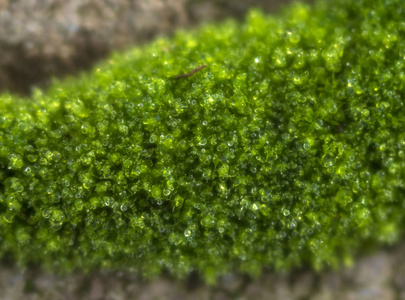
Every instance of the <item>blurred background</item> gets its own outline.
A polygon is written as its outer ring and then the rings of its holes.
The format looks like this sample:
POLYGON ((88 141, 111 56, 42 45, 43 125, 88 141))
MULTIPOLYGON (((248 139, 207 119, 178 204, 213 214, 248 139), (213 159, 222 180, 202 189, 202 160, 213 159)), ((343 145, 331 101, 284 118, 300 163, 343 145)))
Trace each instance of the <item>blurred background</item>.
MULTIPOLYGON (((0 92, 9 91, 27 96, 34 86, 46 87, 52 78, 75 74, 88 69, 111 52, 142 44, 158 36, 171 34, 178 28, 192 28, 203 22, 218 22, 229 17, 241 19, 250 8, 258 7, 269 13, 275 12, 293 0, 68 0, 0 0, 0 92)), ((98 272, 86 275, 79 273, 68 276, 58 276, 45 273, 34 267, 23 270, 17 268, 10 262, 0 262, 0 300, 17 300, 30 299, 34 300, 123 299, 244 299, 317 300, 330 299, 405 300, 405 243, 365 257, 359 257, 352 267, 336 272, 328 271, 318 274, 308 270, 297 270, 284 274, 267 271, 257 280, 240 275, 229 274, 221 278, 217 287, 207 287, 194 273, 182 282, 164 275, 153 281, 147 282, 132 274, 98 272)))

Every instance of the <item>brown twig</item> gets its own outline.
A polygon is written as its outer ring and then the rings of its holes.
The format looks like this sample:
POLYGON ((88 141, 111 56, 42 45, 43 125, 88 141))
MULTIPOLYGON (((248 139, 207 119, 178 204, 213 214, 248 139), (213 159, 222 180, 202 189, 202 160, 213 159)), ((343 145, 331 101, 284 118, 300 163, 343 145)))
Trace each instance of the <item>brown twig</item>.
POLYGON ((202 69, 206 67, 207 67, 207 65, 204 65, 200 66, 193 70, 188 73, 184 74, 181 74, 174 77, 176 79, 183 78, 191 76, 202 69))

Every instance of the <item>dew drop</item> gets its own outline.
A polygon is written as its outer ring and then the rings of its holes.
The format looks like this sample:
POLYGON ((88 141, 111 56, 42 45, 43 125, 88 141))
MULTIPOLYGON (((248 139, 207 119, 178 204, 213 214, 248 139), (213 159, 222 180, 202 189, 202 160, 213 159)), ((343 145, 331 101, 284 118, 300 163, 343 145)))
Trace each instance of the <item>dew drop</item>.
POLYGON ((154 186, 152 189, 151 193, 153 198, 160 199, 161 197, 162 191, 160 187, 158 186, 154 186))

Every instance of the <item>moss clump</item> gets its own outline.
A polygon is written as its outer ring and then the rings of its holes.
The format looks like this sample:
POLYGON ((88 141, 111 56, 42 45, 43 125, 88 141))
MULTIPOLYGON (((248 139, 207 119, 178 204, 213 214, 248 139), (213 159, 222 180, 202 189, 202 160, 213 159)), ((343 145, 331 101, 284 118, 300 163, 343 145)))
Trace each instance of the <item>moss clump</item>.
POLYGON ((37 91, 29 101, 4 94, 0 102, 0 226, 1 238, 0 255, 10 255, 21 264, 37 262, 48 268, 63 270, 101 268, 134 270, 148 276, 156 275, 166 268, 179 277, 197 269, 211 282, 219 274, 235 270, 258 274, 263 267, 288 268, 308 262, 318 269, 325 265, 337 266, 341 260, 348 261, 361 245, 395 241, 404 232, 405 124, 405 12, 402 0, 344 0, 308 6, 299 4, 290 7, 279 17, 267 17, 256 11, 251 12, 243 25, 230 21, 222 25, 208 25, 192 32, 180 32, 172 39, 161 39, 146 47, 115 55, 88 75, 54 84, 48 92, 37 91), (189 77, 173 78, 204 64, 208 65, 189 77))

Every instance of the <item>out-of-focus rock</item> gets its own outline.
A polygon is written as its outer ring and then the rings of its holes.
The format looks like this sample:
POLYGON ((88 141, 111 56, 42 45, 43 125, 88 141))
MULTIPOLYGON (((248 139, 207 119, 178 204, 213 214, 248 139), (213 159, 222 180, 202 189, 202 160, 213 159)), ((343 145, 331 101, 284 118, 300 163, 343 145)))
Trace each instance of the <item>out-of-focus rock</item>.
POLYGON ((104 289, 102 284, 99 278, 95 277, 92 282, 91 285, 89 297, 90 300, 99 300, 103 298, 104 294, 104 289))
POLYGON ((377 255, 371 255, 367 257, 361 259, 357 262, 355 275, 353 279, 355 283, 359 286, 367 287, 371 287, 375 286, 382 285, 388 281, 392 274, 391 259, 387 253, 381 253, 377 255))
POLYGON ((405 300, 405 243, 401 246, 396 248, 392 256, 393 262, 394 280, 394 284, 395 286, 403 297, 401 300, 405 300))
POLYGON ((376 287, 360 288, 361 289, 351 290, 347 291, 343 293, 340 299, 345 300, 396 300, 395 293, 392 289, 386 288, 382 288, 379 286, 376 287))
POLYGON ((310 272, 303 272, 305 273, 300 273, 299 276, 295 277, 291 285, 291 292, 293 296, 294 299, 302 299, 307 298, 310 294, 312 290, 315 283, 315 274, 314 274, 310 272))
POLYGON ((244 283, 244 279, 242 276, 238 276, 234 274, 227 274, 221 277, 221 285, 223 289, 227 292, 232 294, 236 293, 242 289, 244 283))

